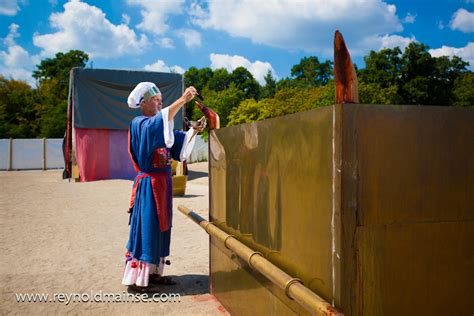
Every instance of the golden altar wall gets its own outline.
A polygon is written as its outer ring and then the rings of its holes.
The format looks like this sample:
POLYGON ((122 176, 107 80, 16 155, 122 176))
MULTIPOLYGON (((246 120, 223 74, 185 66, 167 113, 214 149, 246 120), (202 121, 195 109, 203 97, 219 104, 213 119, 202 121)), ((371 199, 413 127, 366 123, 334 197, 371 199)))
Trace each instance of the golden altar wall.
MULTIPOLYGON (((212 131, 210 137, 210 220, 254 250, 260 251, 270 261, 292 276, 301 279, 306 286, 347 315, 456 314, 471 315, 474 311, 474 186, 474 113, 472 109, 443 107, 382 106, 347 104, 332 106, 272 119, 212 131)), ((211 237, 210 263, 212 292, 233 315, 261 314, 287 315, 308 313, 282 291, 211 237)))

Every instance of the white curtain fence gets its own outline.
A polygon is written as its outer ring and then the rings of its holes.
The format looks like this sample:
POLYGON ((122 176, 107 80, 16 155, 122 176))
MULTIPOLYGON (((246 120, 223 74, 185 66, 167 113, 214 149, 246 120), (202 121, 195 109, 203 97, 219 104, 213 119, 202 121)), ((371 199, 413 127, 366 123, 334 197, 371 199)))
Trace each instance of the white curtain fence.
MULTIPOLYGON (((62 148, 63 139, 50 139, 45 138, 41 139, 0 139, 0 170, 37 170, 60 169, 64 169, 64 162, 62 148)), ((196 141, 193 151, 189 160, 189 162, 207 161, 208 155, 208 145, 200 136, 196 141)))
POLYGON ((62 150, 62 145, 63 139, 48 139, 44 138, 42 139, 0 139, 0 170, 31 170, 38 169, 42 170, 53 169, 64 169, 64 162, 62 150))

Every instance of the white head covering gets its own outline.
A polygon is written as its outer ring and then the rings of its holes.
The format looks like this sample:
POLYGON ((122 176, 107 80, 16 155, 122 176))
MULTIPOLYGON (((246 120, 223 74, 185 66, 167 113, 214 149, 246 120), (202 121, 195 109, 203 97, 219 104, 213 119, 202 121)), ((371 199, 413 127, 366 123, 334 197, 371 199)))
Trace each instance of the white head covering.
POLYGON ((147 100, 153 96, 157 95, 161 95, 160 91, 154 83, 150 82, 140 82, 133 90, 128 97, 127 103, 130 108, 139 108, 142 101, 146 101, 147 100))

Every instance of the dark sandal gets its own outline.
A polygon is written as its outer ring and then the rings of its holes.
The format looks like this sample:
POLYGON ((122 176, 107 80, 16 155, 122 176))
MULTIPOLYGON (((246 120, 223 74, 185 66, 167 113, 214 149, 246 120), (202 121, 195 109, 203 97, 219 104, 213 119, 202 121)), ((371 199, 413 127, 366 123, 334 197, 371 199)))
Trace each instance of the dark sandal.
POLYGON ((160 278, 161 280, 161 275, 157 274, 150 274, 149 277, 149 283, 157 283, 160 278))
POLYGON ((139 286, 135 285, 129 285, 128 288, 128 290, 133 292, 140 293, 156 293, 160 291, 161 290, 157 287, 150 286, 144 287, 139 286))
POLYGON ((155 274, 153 274, 149 276, 149 282, 154 284, 167 285, 174 285, 178 283, 171 278, 172 277, 166 276, 162 276, 155 274))

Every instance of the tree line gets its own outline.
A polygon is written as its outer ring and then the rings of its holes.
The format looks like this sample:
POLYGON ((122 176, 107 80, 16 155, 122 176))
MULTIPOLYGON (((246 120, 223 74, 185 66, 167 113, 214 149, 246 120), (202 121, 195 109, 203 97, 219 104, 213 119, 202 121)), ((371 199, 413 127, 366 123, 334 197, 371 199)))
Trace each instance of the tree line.
MULTIPOLYGON (((303 58, 291 68, 291 76, 277 80, 269 71, 264 78, 264 84, 260 84, 246 68, 239 67, 230 72, 225 69, 197 68, 192 66, 184 74, 186 86, 194 85, 204 98, 204 102, 218 113, 221 119, 221 127, 260 120, 334 104, 333 64, 330 60, 320 61, 315 55, 303 58)), ((359 85, 359 103, 372 104, 428 105, 455 106, 474 106, 474 73, 466 68, 470 65, 458 57, 434 57, 430 55, 428 45, 412 42, 403 51, 399 48, 371 51, 364 59, 366 68, 357 70, 359 85)), ((0 138, 28 138, 43 137, 58 138, 63 137, 65 131, 69 77, 69 70, 74 67, 85 67, 89 59, 87 54, 78 50, 73 50, 66 53, 57 53, 55 57, 42 60, 33 73, 36 85, 35 89, 25 82, 5 78, 0 75, 0 138)), ((190 102, 186 107, 186 114, 189 119, 197 119, 202 115, 190 102)))
POLYGON ((78 50, 72 50, 67 53, 57 53, 55 57, 42 60, 32 75, 36 82, 36 87, 32 88, 28 83, 12 79, 8 79, 0 74, 0 138, 35 138, 40 137, 63 138, 66 128, 66 116, 70 69, 74 67, 85 67, 89 58, 87 54, 78 50))

